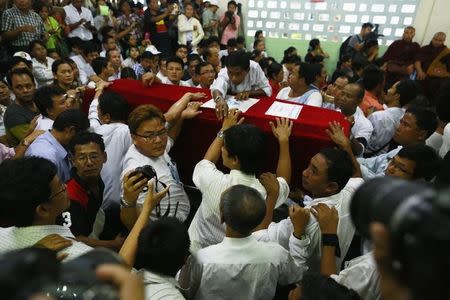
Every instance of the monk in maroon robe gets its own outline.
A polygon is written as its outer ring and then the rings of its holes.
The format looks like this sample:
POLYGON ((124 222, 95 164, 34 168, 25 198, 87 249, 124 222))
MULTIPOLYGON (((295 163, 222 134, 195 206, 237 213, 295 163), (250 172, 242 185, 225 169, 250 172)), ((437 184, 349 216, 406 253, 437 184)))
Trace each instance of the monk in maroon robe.
POLYGON ((414 65, 416 56, 420 49, 420 45, 413 41, 415 34, 415 27, 409 26, 404 29, 404 31, 402 39, 394 41, 388 48, 382 58, 383 61, 386 65, 386 86, 390 87, 397 82, 410 76, 414 71, 414 65))
MULTIPOLYGON (((446 37, 445 33, 439 32, 434 35, 432 40, 429 45, 427 45, 421 48, 416 57, 415 67, 417 72, 417 79, 420 80, 427 96, 433 105, 434 103, 434 99, 445 77, 437 76, 432 72, 428 72, 430 67, 441 54, 448 50, 444 44, 446 37)), ((448 59, 448 57, 444 57, 441 59, 448 59)))

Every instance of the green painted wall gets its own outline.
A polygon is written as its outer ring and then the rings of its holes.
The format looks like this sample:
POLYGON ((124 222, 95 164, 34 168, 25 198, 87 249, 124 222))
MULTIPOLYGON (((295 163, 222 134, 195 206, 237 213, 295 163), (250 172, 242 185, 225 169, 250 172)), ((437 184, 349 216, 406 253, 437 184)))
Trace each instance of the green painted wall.
MULTIPOLYGON (((284 50, 291 46, 296 47, 299 54, 304 58, 307 51, 309 45, 309 41, 288 39, 266 38, 266 48, 268 55, 274 57, 277 61, 281 61, 283 54, 284 50)), ((325 64, 327 68, 328 73, 331 74, 335 69, 339 52, 340 43, 322 41, 321 44, 323 50, 327 52, 330 56, 330 58, 325 60, 325 64)), ((384 53, 387 47, 385 46, 380 46, 380 56, 384 53)), ((253 40, 249 37, 247 37, 248 43, 249 48, 251 48, 253 40)))

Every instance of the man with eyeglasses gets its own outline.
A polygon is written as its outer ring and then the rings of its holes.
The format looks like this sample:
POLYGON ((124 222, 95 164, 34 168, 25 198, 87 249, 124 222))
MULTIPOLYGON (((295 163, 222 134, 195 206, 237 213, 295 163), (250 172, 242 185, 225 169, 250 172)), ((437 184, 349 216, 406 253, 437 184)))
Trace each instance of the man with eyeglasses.
POLYGON ((199 88, 210 89, 210 87, 214 81, 215 79, 216 73, 212 64, 208 62, 202 62, 195 67, 195 75, 196 79, 199 84, 196 86, 199 88))
POLYGON ((114 240, 100 240, 103 230, 105 222, 105 214, 101 207, 103 200, 104 184, 100 175, 103 165, 107 159, 104 142, 102 137, 96 133, 82 132, 74 137, 70 145, 70 150, 72 154, 71 160, 73 167, 71 171, 72 178, 67 182, 67 192, 71 203, 68 212, 63 213, 64 225, 70 228, 72 232, 78 240, 92 247, 103 247, 115 250, 119 250, 123 243, 124 239, 121 235, 117 235, 114 240))
POLYGON ((159 109, 152 105, 141 105, 134 109, 129 116, 128 122, 133 144, 125 155, 123 163, 122 180, 130 186, 132 193, 122 193, 121 207, 121 218, 123 223, 127 228, 131 229, 140 213, 145 197, 144 189, 147 185, 148 179, 140 172, 136 174, 133 172, 136 168, 150 165, 155 171, 158 178, 154 188, 158 191, 170 185, 169 193, 161 200, 159 211, 155 209, 152 213, 152 218, 157 218, 161 215, 176 217, 183 221, 188 217, 190 209, 190 202, 178 175, 177 167, 168 154, 174 142, 180 131, 183 120, 192 118, 200 114, 197 110, 201 103, 189 101, 198 100, 207 96, 202 93, 187 93, 179 100, 164 114, 159 109))

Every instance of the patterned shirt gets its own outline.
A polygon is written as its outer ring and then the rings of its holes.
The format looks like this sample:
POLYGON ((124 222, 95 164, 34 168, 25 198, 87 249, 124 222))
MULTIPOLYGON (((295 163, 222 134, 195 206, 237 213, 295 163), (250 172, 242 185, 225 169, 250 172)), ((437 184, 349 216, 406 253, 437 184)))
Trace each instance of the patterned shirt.
POLYGON ((141 17, 137 15, 132 13, 128 17, 123 14, 124 15, 120 15, 117 19, 117 22, 118 32, 125 30, 130 27, 131 27, 134 22, 136 24, 136 28, 129 33, 136 36, 138 40, 143 38, 141 26, 142 22, 142 18, 141 17))
POLYGON ((16 28, 27 25, 31 25, 35 28, 35 32, 23 32, 18 35, 17 38, 11 41, 11 45, 21 47, 27 47, 31 41, 41 39, 44 32, 44 27, 43 22, 41 18, 38 14, 31 10, 25 13, 21 11, 14 5, 13 7, 4 11, 2 19, 1 27, 1 31, 3 32, 15 30, 16 28))

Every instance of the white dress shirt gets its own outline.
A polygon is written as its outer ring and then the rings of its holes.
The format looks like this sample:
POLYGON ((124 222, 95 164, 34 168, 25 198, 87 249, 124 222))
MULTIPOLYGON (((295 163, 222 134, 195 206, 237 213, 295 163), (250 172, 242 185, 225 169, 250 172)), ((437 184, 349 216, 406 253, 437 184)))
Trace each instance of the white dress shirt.
MULTIPOLYGON (((174 85, 174 83, 167 78, 169 77, 162 77, 164 78, 160 79, 163 84, 174 85)), ((191 85, 185 81, 181 80, 180 81, 178 85, 180 86, 191 87, 191 85)))
POLYGON ((385 170, 387 169, 389 162, 402 148, 402 146, 399 146, 395 149, 390 151, 390 152, 373 157, 369 158, 359 158, 357 159, 360 165, 362 177, 366 180, 377 177, 381 177, 385 176, 385 170))
POLYGON ((32 72, 38 84, 38 87, 46 85, 49 85, 53 83, 54 78, 52 70, 52 65, 54 61, 55 60, 49 57, 46 57, 47 63, 45 64, 40 62, 35 58, 32 59, 32 72))
MULTIPOLYGON (((159 181, 169 186, 170 184, 170 194, 166 195, 160 202, 161 212, 162 216, 167 210, 170 201, 170 211, 169 216, 175 216, 175 210, 177 210, 176 217, 182 221, 186 219, 189 214, 190 208, 190 204, 189 199, 184 190, 183 185, 180 180, 176 166, 168 154, 174 142, 171 138, 168 138, 166 149, 164 154, 156 158, 151 158, 144 155, 139 152, 135 145, 132 145, 127 152, 124 158, 123 165, 123 171, 120 177, 123 179, 126 173, 139 167, 147 165, 151 165, 155 170, 159 181), (178 203, 178 208, 176 209, 177 201, 178 203)), ((146 192, 144 192, 139 195, 137 203, 141 205, 145 202, 146 192)), ((164 188, 162 184, 158 182, 158 191, 164 188)), ((156 213, 154 210, 151 217, 156 219, 156 213)))
POLYGON ((211 91, 217 90, 225 97, 229 93, 238 93, 246 91, 255 91, 259 89, 262 89, 266 95, 270 97, 272 93, 272 90, 268 80, 265 75, 259 64, 251 60, 250 65, 249 71, 244 79, 240 84, 236 85, 231 82, 228 76, 228 72, 226 67, 221 69, 216 79, 213 83, 210 88, 211 91))
POLYGON ((91 128, 95 133, 101 135, 105 144, 105 150, 107 154, 107 160, 101 171, 101 177, 105 185, 103 196, 102 210, 106 210, 112 205, 116 207, 120 205, 121 185, 121 176, 123 161, 125 155, 132 144, 131 135, 128 127, 126 124, 120 123, 100 124, 98 117, 98 113, 97 109, 98 105, 98 99, 94 99, 91 103, 89 109, 89 117, 91 128))
POLYGON ((285 100, 298 103, 300 104, 304 104, 317 107, 321 107, 322 105, 323 100, 321 95, 319 91, 314 89, 312 89, 308 91, 304 94, 298 97, 289 97, 289 92, 290 94, 291 89, 290 87, 286 87, 282 89, 281 89, 277 95, 276 98, 281 100, 285 100))
POLYGON ((134 60, 130 57, 127 58, 123 60, 122 61, 122 67, 126 67, 133 68, 134 65, 139 63, 139 62, 134 60))
MULTIPOLYGON (((345 187, 338 193, 328 197, 312 199, 305 207, 309 208, 320 203, 323 203, 330 207, 334 206, 338 212, 339 220, 337 234, 339 238, 341 257, 336 259, 336 264, 338 271, 347 253, 355 232, 355 228, 352 222, 350 214, 350 202, 353 195, 360 185, 364 182, 362 178, 350 178, 345 187)), ((321 233, 319 223, 311 213, 309 222, 305 229, 305 235, 310 239, 308 250, 307 258, 305 262, 310 269, 315 272, 320 270, 321 249, 321 233)), ((272 222, 266 230, 262 230, 254 233, 255 237, 259 240, 270 241, 276 242, 285 248, 289 247, 289 239, 292 235, 293 231, 292 221, 288 218, 278 223, 272 222)))
MULTIPOLYGON (((81 7, 81 13, 79 13, 77 9, 71 4, 64 6, 64 10, 66 15, 65 20, 66 24, 70 25, 78 22, 82 19, 86 19, 86 22, 91 22, 90 24, 94 27, 94 21, 92 13, 90 10, 84 7, 81 7)), ((84 41, 88 41, 93 39, 93 36, 90 30, 88 30, 85 26, 81 25, 75 29, 71 31, 68 35, 68 37, 78 37, 84 41)))
POLYGON ((85 85, 86 84, 88 83, 89 79, 89 77, 96 74, 93 69, 91 65, 87 62, 81 54, 79 55, 70 57, 76 64, 79 70, 80 75, 79 75, 81 83, 85 85))
POLYGON ((54 120, 51 119, 40 114, 37 120, 37 124, 35 130, 42 130, 47 131, 51 129, 52 129, 54 121, 54 120))
POLYGON ((162 275, 145 270, 141 269, 137 274, 141 275, 145 288, 145 299, 150 300, 183 300, 185 299, 179 290, 180 288, 178 283, 176 279, 171 277, 162 275))
POLYGON ((351 136, 356 139, 362 138, 363 139, 368 143, 371 137, 373 131, 373 127, 371 122, 366 118, 362 110, 358 107, 357 106, 356 111, 353 115, 354 119, 354 123, 351 129, 351 136))
POLYGON ((36 244, 40 240, 45 237, 52 234, 57 234, 72 241, 72 245, 58 252, 59 254, 67 253, 68 257, 63 261, 67 261, 75 258, 93 249, 81 242, 76 241, 74 236, 71 232, 70 229, 59 225, 40 225, 38 226, 16 227, 0 228, 0 254, 10 251, 30 247, 36 244))
POLYGON ((273 299, 278 282, 283 285, 299 282, 303 275, 305 269, 298 265, 296 261, 286 250, 276 243, 258 241, 252 236, 242 238, 233 238, 225 237, 221 243, 200 250, 189 260, 188 268, 182 271, 190 273, 189 294, 195 299, 273 299))
POLYGON ((361 256, 353 259, 346 263, 345 269, 341 271, 338 275, 333 274, 330 277, 340 284, 345 286, 350 289, 352 289, 358 293, 363 300, 379 300, 381 299, 379 283, 379 275, 376 264, 373 257, 373 251, 361 256))
MULTIPOLYGON (((260 192, 264 199, 267 194, 265 189, 254 175, 248 175, 238 170, 231 170, 229 174, 225 174, 219 170, 213 162, 204 159, 196 165, 193 174, 193 182, 198 187, 202 194, 202 201, 193 219, 189 228, 189 234, 191 241, 191 251, 194 252, 201 248, 216 244, 221 242, 225 236, 225 227, 220 221, 220 199, 221 195, 225 190, 234 185, 240 184, 254 188, 260 192)), ((283 177, 277 177, 280 189, 276 205, 277 207, 285 202, 289 194, 289 186, 283 177)))
POLYGON ((393 137, 400 120, 403 116, 405 112, 405 109, 398 107, 391 107, 381 111, 377 111, 373 113, 368 116, 368 120, 372 123, 373 127, 373 132, 368 144, 367 151, 369 153, 378 151, 386 147, 393 137))
POLYGON ((432 148, 438 153, 439 153, 441 148, 443 144, 443 135, 435 131, 426 141, 425 143, 426 145, 431 147, 432 148))
POLYGON ((439 154, 443 159, 444 157, 450 149, 450 123, 445 126, 442 141, 442 145, 439 151, 439 154))

